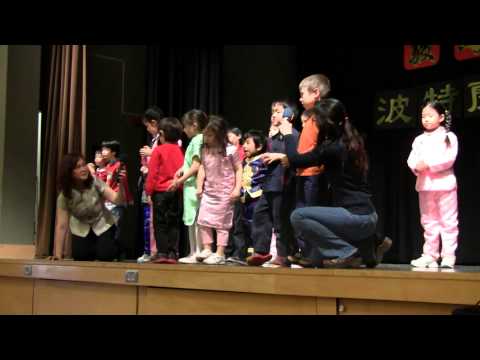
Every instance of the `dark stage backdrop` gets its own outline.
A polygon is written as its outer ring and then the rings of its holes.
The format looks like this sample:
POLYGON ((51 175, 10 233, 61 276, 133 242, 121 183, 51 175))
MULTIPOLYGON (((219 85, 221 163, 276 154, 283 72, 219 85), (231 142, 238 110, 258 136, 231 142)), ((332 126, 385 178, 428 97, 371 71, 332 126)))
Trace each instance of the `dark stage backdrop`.
MULTIPOLYGON (((480 61, 474 60, 460 62, 454 59, 453 44, 442 44, 439 64, 429 68, 406 71, 403 66, 403 46, 384 48, 334 48, 313 50, 305 47, 298 47, 299 78, 313 73, 320 72, 327 74, 332 82, 332 96, 341 99, 346 104, 350 117, 367 137, 367 145, 371 162, 371 170, 370 175, 375 204, 379 213, 379 229, 392 237, 394 241, 393 249, 385 256, 385 261, 391 263, 405 263, 420 255, 423 243, 423 232, 419 220, 418 197, 415 187, 415 178, 408 168, 406 162, 414 138, 421 133, 421 124, 418 116, 416 129, 388 130, 374 130, 374 103, 375 93, 383 90, 412 88, 437 82, 452 80, 480 73, 480 61)), ((478 148, 478 134, 480 123, 478 118, 464 119, 462 115, 453 119, 453 130, 459 138, 459 152, 455 166, 458 185, 459 209, 459 247, 457 251, 457 263, 465 265, 478 265, 480 261, 480 244, 476 227, 480 194, 475 185, 477 175, 480 169, 480 152, 478 148)))
POLYGON ((156 45, 147 47, 147 105, 157 105, 169 116, 181 117, 185 112, 195 108, 200 109, 210 114, 217 114, 221 111, 220 96, 222 89, 222 47, 177 47, 156 45))

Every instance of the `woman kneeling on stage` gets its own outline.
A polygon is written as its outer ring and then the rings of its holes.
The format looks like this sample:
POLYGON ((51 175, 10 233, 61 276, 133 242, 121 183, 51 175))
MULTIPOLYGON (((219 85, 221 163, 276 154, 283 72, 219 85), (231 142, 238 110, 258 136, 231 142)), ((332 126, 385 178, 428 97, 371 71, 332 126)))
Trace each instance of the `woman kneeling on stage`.
POLYGON ((309 153, 298 154, 294 140, 291 135, 293 125, 284 120, 279 130, 285 135, 287 154, 283 162, 291 166, 303 168, 316 165, 325 165, 325 173, 329 183, 331 194, 330 207, 308 207, 296 209, 291 216, 291 221, 296 233, 305 239, 305 250, 302 258, 291 257, 290 261, 305 267, 360 267, 362 263, 369 267, 374 267, 381 262, 383 255, 391 246, 390 238, 381 239, 375 234, 378 217, 375 208, 370 199, 371 195, 367 185, 368 159, 363 139, 348 118, 344 105, 338 100, 330 98, 318 101, 314 108, 305 111, 303 116, 314 119, 319 129, 318 145, 309 153))
MULTIPOLYGON (((56 221, 53 259, 62 259, 65 239, 68 228, 72 235, 72 256, 74 260, 87 261, 99 260, 104 261, 112 261, 118 257, 118 245, 115 241, 115 220, 112 214, 104 205, 105 200, 118 204, 123 203, 124 192, 122 184, 118 193, 114 191, 102 181, 92 176, 82 155, 78 154, 68 154, 63 158, 60 168, 59 183, 60 193, 57 199, 56 221)), ((115 176, 120 178, 125 176, 125 170, 120 170, 115 176)))

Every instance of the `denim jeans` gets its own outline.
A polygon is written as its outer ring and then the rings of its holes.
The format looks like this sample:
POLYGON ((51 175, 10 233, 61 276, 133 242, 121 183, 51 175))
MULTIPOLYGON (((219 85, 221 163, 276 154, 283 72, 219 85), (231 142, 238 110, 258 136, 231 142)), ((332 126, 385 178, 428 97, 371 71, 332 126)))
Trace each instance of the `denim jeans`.
POLYGON ((353 214, 344 208, 334 207, 307 207, 296 209, 291 216, 292 225, 297 233, 301 235, 305 242, 305 256, 315 263, 319 263, 322 259, 345 258, 352 256, 357 252, 361 242, 366 240, 375 233, 378 217, 376 212, 368 215, 357 215, 353 214))
POLYGON ((145 203, 142 204, 143 214, 143 228, 144 250, 144 254, 148 254, 149 255, 151 254, 150 235, 150 219, 151 215, 150 212, 150 205, 145 203))

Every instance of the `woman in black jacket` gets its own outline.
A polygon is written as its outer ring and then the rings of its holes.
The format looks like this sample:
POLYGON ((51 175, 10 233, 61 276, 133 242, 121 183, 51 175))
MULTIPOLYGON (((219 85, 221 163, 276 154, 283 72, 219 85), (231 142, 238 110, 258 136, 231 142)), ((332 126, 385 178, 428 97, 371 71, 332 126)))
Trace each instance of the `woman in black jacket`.
POLYGON ((386 238, 381 241, 376 240, 376 227, 378 218, 367 183, 368 159, 363 139, 350 122, 343 104, 337 99, 328 98, 319 101, 314 108, 305 111, 304 116, 314 118, 320 130, 317 147, 308 153, 298 154, 291 134, 293 126, 287 122, 282 123, 280 130, 285 136, 288 163, 293 166, 302 168, 317 165, 325 165, 325 172, 331 191, 331 207, 308 207, 297 209, 291 214, 291 222, 297 234, 301 234, 306 241, 304 257, 297 262, 305 267, 359 267, 363 262, 369 267, 375 267, 391 245, 391 240, 386 238))

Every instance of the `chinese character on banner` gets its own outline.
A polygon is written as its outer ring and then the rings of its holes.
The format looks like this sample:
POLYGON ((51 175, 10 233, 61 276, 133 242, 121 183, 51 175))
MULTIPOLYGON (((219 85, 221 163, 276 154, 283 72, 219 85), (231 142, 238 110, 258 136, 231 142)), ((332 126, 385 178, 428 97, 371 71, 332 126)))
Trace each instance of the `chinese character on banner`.
POLYGON ((460 61, 469 59, 480 58, 480 45, 456 45, 455 48, 455 59, 459 60, 460 61))
POLYGON ((423 103, 436 100, 440 102, 446 109, 450 111, 454 116, 461 115, 461 94, 458 89, 462 86, 456 82, 458 81, 448 81, 450 82, 445 82, 433 84, 425 89, 423 97, 423 103))
POLYGON ((416 118, 417 117, 416 104, 412 99, 414 100, 418 98, 414 90, 400 90, 402 91, 383 93, 377 95, 375 103, 375 126, 378 128, 408 128, 415 127, 417 123, 416 118))
POLYGON ((464 112, 464 118, 474 118, 472 117, 480 118, 480 75, 475 78, 466 79, 465 84, 465 95, 464 93, 465 98, 464 103, 465 101, 464 112))
POLYGON ((432 66, 438 63, 440 56, 440 45, 404 45, 404 66, 406 70, 412 70, 432 66))

